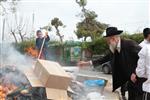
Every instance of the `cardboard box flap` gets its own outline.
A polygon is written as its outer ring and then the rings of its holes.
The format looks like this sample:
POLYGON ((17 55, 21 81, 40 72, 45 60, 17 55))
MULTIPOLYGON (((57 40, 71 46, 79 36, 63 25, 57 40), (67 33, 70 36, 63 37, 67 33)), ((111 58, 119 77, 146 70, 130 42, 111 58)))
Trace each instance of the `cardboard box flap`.
POLYGON ((39 63, 43 65, 43 66, 48 72, 48 73, 59 76, 69 77, 70 79, 70 75, 68 75, 65 71, 61 66, 59 66, 61 65, 56 62, 49 61, 43 60, 38 60, 39 63), (56 67, 55 68, 55 66, 56 66, 56 67))
POLYGON ((70 100, 72 99, 68 97, 67 92, 68 91, 59 89, 48 88, 43 85, 42 83, 34 73, 33 69, 31 68, 29 69, 24 71, 24 73, 26 76, 32 87, 45 87, 45 90, 46 88, 46 95, 48 100, 70 100))
POLYGON ((26 76, 32 87, 44 87, 42 83, 41 84, 41 80, 40 82, 39 80, 35 75, 32 68, 29 69, 24 71, 24 73, 26 76))
POLYGON ((73 94, 78 94, 76 92, 72 90, 70 86, 69 86, 67 90, 69 92, 73 94))
POLYGON ((68 100, 67 91, 63 90, 55 89, 50 88, 46 88, 47 99, 50 100, 68 100))

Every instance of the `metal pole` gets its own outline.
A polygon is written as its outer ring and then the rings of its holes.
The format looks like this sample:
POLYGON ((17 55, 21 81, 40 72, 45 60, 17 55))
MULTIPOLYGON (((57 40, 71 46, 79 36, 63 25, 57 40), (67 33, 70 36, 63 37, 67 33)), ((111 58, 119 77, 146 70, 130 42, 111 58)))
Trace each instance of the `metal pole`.
POLYGON ((4 40, 5 28, 5 18, 3 18, 3 22, 2 35, 2 43, 4 40))
POLYGON ((42 44, 38 57, 39 60, 44 46, 46 37, 44 37, 42 44))
POLYGON ((35 29, 34 28, 35 15, 33 11, 32 18, 32 31, 31 29, 32 33, 31 31, 32 35, 31 33, 30 37, 34 36, 35 29))

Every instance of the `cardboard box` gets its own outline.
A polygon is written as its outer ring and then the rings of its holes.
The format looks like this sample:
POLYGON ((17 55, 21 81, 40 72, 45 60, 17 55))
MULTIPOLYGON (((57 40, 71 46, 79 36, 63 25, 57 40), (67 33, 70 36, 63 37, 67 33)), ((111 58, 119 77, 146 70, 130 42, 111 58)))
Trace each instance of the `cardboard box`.
POLYGON ((62 69, 60 65, 55 62, 49 62, 41 60, 38 60, 36 64, 34 70, 33 68, 29 68, 29 69, 24 71, 24 72, 32 87, 44 87, 46 88, 46 92, 47 98, 49 100, 70 100, 72 99, 68 97, 67 92, 68 87, 71 80, 71 77, 62 69), (52 68, 52 67, 56 67, 57 68, 52 68), (63 80, 63 77, 65 79, 63 80), (65 81, 66 82, 62 82, 64 81, 65 81), (54 83, 57 82, 59 83, 54 83))
POLYGON ((68 98, 67 94, 67 90, 63 90, 50 88, 45 87, 35 74, 34 73, 32 68, 29 69, 24 72, 32 87, 44 87, 46 88, 46 92, 47 98, 49 100, 68 100, 71 98, 68 98))
POLYGON ((68 87, 72 79, 71 79, 70 75, 67 75, 69 74, 65 72, 65 71, 58 63, 50 61, 42 60, 38 60, 36 64, 35 65, 34 72, 35 74, 39 79, 45 87, 57 89, 67 90, 68 87))
POLYGON ((46 88, 47 98, 54 100, 68 100, 67 91, 65 90, 54 89, 50 88, 46 88))

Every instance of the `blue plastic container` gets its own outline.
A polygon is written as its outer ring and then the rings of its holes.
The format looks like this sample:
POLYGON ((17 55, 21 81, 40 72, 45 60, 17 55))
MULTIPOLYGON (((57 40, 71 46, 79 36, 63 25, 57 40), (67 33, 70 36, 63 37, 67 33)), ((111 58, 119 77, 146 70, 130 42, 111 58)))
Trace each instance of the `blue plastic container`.
POLYGON ((105 80, 101 79, 102 80, 98 79, 100 80, 88 80, 84 81, 84 85, 90 87, 94 87, 99 86, 102 87, 100 86, 105 86, 105 80))

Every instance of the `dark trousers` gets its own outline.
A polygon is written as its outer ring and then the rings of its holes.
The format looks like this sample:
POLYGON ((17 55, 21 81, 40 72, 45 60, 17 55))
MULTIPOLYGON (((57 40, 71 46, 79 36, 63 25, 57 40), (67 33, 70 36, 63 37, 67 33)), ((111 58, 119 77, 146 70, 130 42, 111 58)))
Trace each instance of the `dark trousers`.
POLYGON ((143 99, 141 100, 150 100, 150 93, 145 92, 144 94, 143 92, 143 99))
POLYGON ((128 100, 142 100, 143 96, 143 92, 144 93, 141 89, 141 87, 140 87, 135 84, 131 82, 128 82, 128 100))
MULTIPOLYGON (((130 89, 128 91, 128 100, 142 100, 143 96, 143 94, 139 93, 133 89, 134 90, 130 89)), ((149 98, 149 100, 150 100, 150 99, 149 98)))
POLYGON ((123 86, 122 84, 120 91, 122 96, 125 96, 125 92, 127 91, 127 84, 126 82, 123 86))

